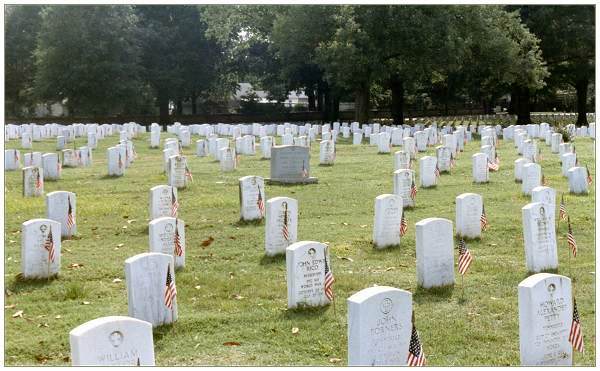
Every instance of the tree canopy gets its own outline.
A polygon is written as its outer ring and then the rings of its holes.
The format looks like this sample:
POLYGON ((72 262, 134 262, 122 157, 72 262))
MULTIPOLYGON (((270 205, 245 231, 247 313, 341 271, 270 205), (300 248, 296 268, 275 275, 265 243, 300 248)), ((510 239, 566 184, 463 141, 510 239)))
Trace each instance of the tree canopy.
POLYGON ((404 123, 405 104, 424 99, 439 107, 461 104, 476 105, 489 113, 499 98, 510 94, 512 109, 523 123, 529 122, 530 99, 570 86, 577 91, 580 124, 584 122, 589 87, 594 81, 594 10, 592 6, 398 5, 107 5, 80 6, 46 5, 42 6, 7 6, 6 11, 6 111, 13 116, 23 114, 36 103, 60 102, 67 105, 71 114, 105 115, 127 113, 150 113, 158 108, 162 122, 169 121, 170 106, 180 115, 184 102, 191 102, 192 113, 223 111, 240 82, 251 82, 256 88, 268 91, 271 99, 282 101, 290 90, 306 92, 309 110, 322 112, 324 120, 337 120, 340 100, 355 102, 355 120, 367 122, 373 108, 389 111, 396 124, 404 123))

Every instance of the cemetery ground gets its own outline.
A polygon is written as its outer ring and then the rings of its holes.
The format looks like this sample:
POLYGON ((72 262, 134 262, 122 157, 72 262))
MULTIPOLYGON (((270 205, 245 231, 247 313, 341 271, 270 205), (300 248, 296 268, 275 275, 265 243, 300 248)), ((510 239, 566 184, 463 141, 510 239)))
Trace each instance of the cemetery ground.
MULTIPOLYGON (((195 147, 183 148, 195 181, 179 193, 179 217, 186 222, 186 267, 176 272, 179 318, 175 324, 154 329, 156 365, 345 365, 347 361, 347 298, 359 290, 375 285, 388 285, 413 292, 415 319, 429 366, 482 365, 519 365, 519 335, 517 286, 527 275, 523 243, 521 208, 531 201, 513 179, 513 162, 518 156, 513 142, 499 141, 500 172, 490 173, 489 184, 472 184, 471 157, 480 147, 479 139, 467 144, 450 176, 443 173, 436 188, 418 190, 416 208, 407 210, 409 229, 398 247, 375 251, 371 243, 374 202, 376 196, 393 192, 393 154, 378 154, 375 145, 352 146, 351 140, 339 138, 335 166, 319 166, 319 142, 312 144, 310 174, 319 178, 319 184, 286 186, 266 185, 266 197, 288 196, 299 200, 298 240, 325 241, 330 247, 332 269, 335 275, 335 306, 306 310, 287 310, 285 257, 266 258, 264 252, 265 224, 239 223, 238 178, 247 175, 269 176, 269 161, 256 156, 243 156, 236 172, 222 173, 216 160, 194 156, 195 147), (467 191, 482 194, 490 226, 481 240, 466 241, 475 258, 464 280, 464 301, 458 272, 455 287, 432 291, 416 289, 415 223, 430 216, 455 220, 455 197, 467 191)), ((5 361, 7 365, 69 365, 69 331, 85 322, 102 316, 128 315, 124 260, 148 250, 148 192, 152 186, 166 184, 161 149, 149 149, 149 132, 133 139, 138 157, 121 178, 107 177, 106 149, 119 140, 115 136, 102 139, 93 154, 93 167, 64 168, 61 181, 45 181, 45 193, 63 189, 77 193, 77 237, 62 242, 62 268, 57 280, 25 281, 20 279, 21 224, 29 219, 46 217, 45 198, 22 198, 22 171, 5 171, 5 361)), ((579 249, 577 257, 569 262, 565 222, 558 223, 559 274, 572 277, 584 335, 585 354, 574 352, 574 365, 595 365, 595 189, 586 196, 567 195, 568 179, 561 177, 559 156, 540 140, 543 158, 541 164, 549 186, 557 189, 557 205, 563 192, 579 249)), ((593 143, 589 137, 575 139, 579 162, 595 174, 593 143)), ((34 143, 33 151, 55 152, 55 139, 34 143)), ((435 156, 434 147, 428 147, 427 153, 417 153, 417 158, 426 154, 435 156)), ((19 148, 19 141, 6 142, 6 148, 19 148)), ((85 145, 85 139, 77 137, 76 146, 85 145)), ((175 136, 162 132, 161 140, 175 136)), ((418 162, 413 161, 413 168, 418 172, 418 162)))

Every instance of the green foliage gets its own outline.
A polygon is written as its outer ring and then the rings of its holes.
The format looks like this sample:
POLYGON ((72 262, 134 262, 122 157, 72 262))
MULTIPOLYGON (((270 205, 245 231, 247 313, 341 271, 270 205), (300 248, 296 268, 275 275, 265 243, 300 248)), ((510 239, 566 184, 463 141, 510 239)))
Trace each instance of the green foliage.
POLYGON ((130 6, 46 6, 42 13, 42 24, 35 53, 36 59, 35 63, 36 69, 34 87, 37 97, 43 101, 56 102, 66 101, 70 113, 108 114, 121 112, 126 104, 135 104, 140 89, 139 62, 139 49, 137 43, 137 18, 130 6))

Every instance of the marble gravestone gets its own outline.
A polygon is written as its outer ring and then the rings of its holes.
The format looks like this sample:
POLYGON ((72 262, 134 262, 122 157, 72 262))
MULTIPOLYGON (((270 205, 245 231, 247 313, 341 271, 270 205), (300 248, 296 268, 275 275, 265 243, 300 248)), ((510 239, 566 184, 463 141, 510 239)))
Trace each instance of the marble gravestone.
POLYGON ((528 271, 536 273, 545 270, 558 268, 558 262, 557 247, 555 225, 555 211, 553 207, 539 202, 534 202, 528 204, 522 208, 522 215, 526 265, 528 271))
POLYGON ((568 177, 568 170, 573 167, 577 166, 577 157, 576 153, 569 153, 571 152, 563 154, 560 156, 561 162, 561 172, 564 177, 568 177))
POLYGON ((438 167, 440 172, 450 172, 452 166, 451 161, 453 156, 450 148, 442 146, 438 146, 436 149, 436 154, 438 167))
POLYGON ((176 322, 178 313, 177 310, 177 301, 176 296, 170 303, 166 300, 167 281, 168 275, 175 286, 175 275, 173 267, 173 256, 161 253, 142 253, 129 258, 125 262, 125 276, 127 285, 128 311, 129 316, 135 318, 151 323, 153 327, 176 322))
POLYGON ((532 199, 531 202, 539 202, 545 204, 549 210, 555 212, 556 208, 556 191, 552 188, 544 186, 539 186, 532 189, 531 195, 532 199))
POLYGON ((44 192, 44 186, 43 169, 40 167, 24 167, 22 170, 23 197, 37 197, 41 196, 44 192))
POLYGON ((62 166, 65 167, 75 167, 79 166, 79 161, 78 156, 76 152, 76 150, 70 149, 65 149, 61 151, 63 155, 62 162, 62 166))
POLYGON ((23 132, 21 136, 21 147, 24 149, 31 149, 32 147, 32 137, 30 133, 28 132, 23 132))
POLYGON ((21 167, 20 162, 21 155, 19 150, 15 149, 6 149, 5 152, 4 163, 5 171, 12 170, 17 170, 21 167))
POLYGON ((362 144, 363 136, 363 132, 354 132, 353 135, 353 139, 352 144, 355 145, 360 145, 362 144))
MULTIPOLYGON (((169 159, 173 156, 179 155, 175 149, 171 148, 167 148, 163 150, 163 159, 164 171, 167 175, 168 176, 169 175, 168 170, 169 172, 169 159)), ((121 153, 123 159, 125 158, 123 153, 122 155, 121 153)))
POLYGON ((569 340, 569 336, 573 315, 571 279, 561 275, 545 273, 539 273, 530 276, 519 283, 518 288, 520 361, 522 366, 572 366, 573 347, 569 340))
POLYGON ((412 294, 408 291, 386 286, 377 286, 364 289, 354 294, 347 299, 348 311, 348 366, 405 366, 407 362, 412 329, 412 294))
POLYGON ((149 194, 149 218, 151 221, 157 218, 164 217, 177 217, 179 204, 177 188, 167 185, 160 185, 151 188, 149 194))
POLYGON ((161 253, 173 256, 175 266, 175 269, 184 268, 185 266, 186 249, 185 236, 185 223, 183 220, 172 217, 160 217, 153 220, 149 224, 149 252, 161 253), (177 237, 179 241, 179 248, 176 248, 175 241, 177 237))
POLYGON ((405 151, 398 151, 394 153, 394 156, 395 170, 408 169, 410 169, 411 165, 410 164, 410 155, 405 151))
POLYGON ((403 150, 409 153, 411 159, 416 159, 416 150, 415 139, 412 137, 406 137, 406 135, 403 139, 403 150))
POLYGON ((124 174, 125 167, 121 151, 119 147, 108 147, 107 152, 108 176, 123 176, 124 174))
POLYGON ((237 168, 238 162, 238 156, 235 150, 229 147, 219 149, 219 154, 220 170, 223 172, 229 172, 233 171, 237 168))
POLYGON ((437 185, 437 177, 435 173, 436 168, 437 164, 437 158, 432 156, 424 156, 419 159, 419 171, 420 187, 425 188, 432 187, 437 185))
POLYGON ((242 220, 246 221, 259 220, 264 218, 266 210, 266 202, 264 182, 263 178, 259 176, 246 176, 239 179, 240 218, 242 220))
POLYGON ((71 362, 73 366, 155 366, 152 325, 146 321, 124 316, 108 316, 95 319, 82 324, 70 331, 69 336, 71 352, 71 362))
POLYGON ((58 150, 62 151, 65 147, 67 142, 67 138, 64 136, 58 136, 56 137, 57 141, 56 150, 58 150))
POLYGON ((378 147, 378 153, 390 153, 391 149, 390 142, 390 134, 389 134, 385 132, 382 132, 378 134, 378 139, 377 143, 378 147))
POLYGON ((536 187, 542 185, 541 180, 542 175, 541 172, 541 166, 536 163, 530 163, 523 165, 522 184, 522 193, 525 195, 531 195, 531 191, 536 187))
POLYGON ((525 158, 519 158, 514 161, 514 174, 515 182, 520 183, 523 181, 523 166, 526 164, 531 163, 531 161, 525 158))
POLYGON ((382 249, 391 246, 399 245, 401 240, 400 231, 400 226, 403 210, 402 197, 395 194, 386 194, 375 197, 373 232, 373 243, 376 249, 382 249))
POLYGON ((70 237, 76 234, 77 230, 77 216, 76 193, 65 191, 56 191, 46 194, 46 202, 47 218, 59 222, 61 225, 61 237, 70 237), (69 223, 69 218, 73 222, 69 223))
POLYGON ((588 186, 587 177, 588 173, 586 167, 576 166, 569 169, 567 173, 568 181, 569 186, 568 187, 570 193, 577 194, 588 194, 588 186))
POLYGON ((208 147, 208 143, 207 140, 201 139, 196 141, 196 156, 201 157, 205 157, 209 155, 208 147))
POLYGON ((298 202, 294 199, 286 197, 277 197, 269 199, 266 203, 265 252, 267 256, 273 256, 285 253, 285 249, 290 245, 296 242, 297 238, 298 208, 298 202))
POLYGON ((417 280, 419 286, 426 289, 446 286, 454 284, 454 256, 453 229, 451 221, 443 218, 427 218, 416 223, 416 247, 417 269, 417 280))
POLYGON ((325 141, 321 141, 320 146, 320 154, 319 158, 320 162, 320 165, 333 165, 335 160, 335 143, 331 140, 327 140, 325 141))
POLYGON ((472 157, 472 172, 473 182, 478 183, 487 183, 489 180, 488 155, 484 153, 475 153, 472 157))
POLYGON ((261 158, 266 159, 270 159, 271 157, 271 149, 275 144, 275 142, 274 137, 270 136, 264 136, 260 138, 260 140, 261 158))
POLYGON ((559 145, 561 144, 562 140, 562 134, 558 133, 553 133, 551 136, 551 152, 554 153, 559 153, 559 145))
POLYGON ((42 153, 40 152, 28 152, 24 154, 23 159, 23 166, 26 167, 42 167, 42 153))
POLYGON ((160 138, 161 134, 160 131, 156 130, 151 130, 150 137, 150 148, 159 148, 160 146, 160 138))
POLYGON ((186 188, 188 184, 187 167, 187 159, 183 156, 177 155, 169 157, 168 173, 168 184, 179 189, 182 188, 186 188))
POLYGON ((24 279, 45 279, 59 274, 61 263, 61 242, 60 223, 49 219, 33 219, 27 221, 22 224, 21 233, 21 272, 24 279))
POLYGON ((414 133, 415 142, 417 149, 418 152, 424 152, 427 150, 428 138, 428 134, 424 131, 418 131, 414 133))
POLYGON ((455 204, 455 209, 456 235, 462 237, 472 239, 481 237, 481 217, 483 210, 483 200, 481 195, 473 193, 464 193, 456 197, 455 204))
POLYGON ((42 163, 44 180, 56 180, 60 179, 62 167, 61 167, 59 159, 58 154, 54 153, 47 153, 42 156, 42 163))
POLYGON ((333 272, 327 246, 321 242, 309 241, 300 241, 291 245, 286 248, 286 264, 287 278, 288 300, 288 308, 325 306, 331 302, 324 292, 325 265, 327 264, 329 270, 333 272))
POLYGON ((394 172, 393 184, 394 188, 394 193, 402 198, 402 202, 403 208, 411 207, 415 207, 415 200, 411 196, 411 189, 414 183, 415 187, 416 187, 414 171, 409 169, 401 169, 394 172))
POLYGON ((266 182, 271 184, 284 183, 294 184, 315 183, 319 180, 315 177, 310 177, 310 153, 307 147, 283 145, 285 146, 274 146, 271 150, 270 177, 266 182))

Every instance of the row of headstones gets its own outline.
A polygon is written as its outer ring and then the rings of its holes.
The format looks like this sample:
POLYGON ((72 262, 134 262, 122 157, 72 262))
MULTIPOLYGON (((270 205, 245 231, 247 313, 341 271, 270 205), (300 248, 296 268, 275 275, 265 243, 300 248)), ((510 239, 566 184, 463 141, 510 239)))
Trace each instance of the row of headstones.
POLYGON ((43 169, 46 178, 51 179, 60 179, 60 171, 62 167, 78 167, 82 166, 86 167, 92 165, 92 148, 84 146, 77 149, 66 149, 61 151, 62 157, 57 153, 51 153, 31 152, 25 153, 21 157, 21 152, 17 149, 9 149, 5 150, 5 157, 4 162, 5 170, 10 171, 21 169, 21 158, 23 161, 23 167, 38 167, 43 169))
MULTIPOLYGON (((415 328, 412 292, 387 286, 377 286, 364 289, 347 298, 348 354, 348 366, 400 366, 409 364, 409 355, 416 352, 412 347, 415 328)), ((574 309, 570 278, 556 274, 540 273, 526 278, 518 286, 520 364, 526 366, 573 365, 573 346, 569 339, 574 309)), ((70 331, 71 360, 73 365, 155 365, 152 323, 131 317, 117 316, 101 317, 85 323, 70 331)), ((319 243, 307 242, 297 246, 295 250, 302 250, 302 255, 293 262, 300 266, 306 266, 309 272, 312 268, 313 287, 295 288, 302 291, 318 290, 319 283, 313 268, 326 264, 328 257, 319 243)), ((165 263, 149 257, 143 258, 147 268, 155 268, 150 262, 165 263)), ((416 350, 424 355, 424 348, 421 344, 416 350)))

